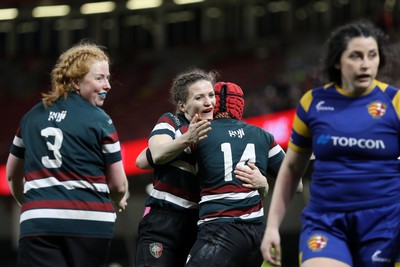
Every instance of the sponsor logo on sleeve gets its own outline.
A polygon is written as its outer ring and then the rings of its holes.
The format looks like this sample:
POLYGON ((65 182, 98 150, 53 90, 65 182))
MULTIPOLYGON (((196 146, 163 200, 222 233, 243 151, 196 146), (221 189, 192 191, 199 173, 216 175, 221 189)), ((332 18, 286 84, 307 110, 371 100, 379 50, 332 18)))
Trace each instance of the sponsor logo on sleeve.
POLYGON ((334 111, 334 107, 328 106, 325 105, 325 101, 319 101, 316 105, 316 109, 318 112, 321 111, 334 111))

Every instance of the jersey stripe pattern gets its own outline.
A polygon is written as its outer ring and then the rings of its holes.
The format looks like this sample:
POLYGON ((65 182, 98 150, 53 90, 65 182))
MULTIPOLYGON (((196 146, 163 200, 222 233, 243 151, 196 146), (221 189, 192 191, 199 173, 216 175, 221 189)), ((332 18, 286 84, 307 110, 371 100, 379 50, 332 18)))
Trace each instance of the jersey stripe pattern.
POLYGON ((351 96, 336 84, 329 84, 309 91, 302 97, 295 116, 289 148, 300 153, 313 151, 315 157, 314 170, 310 187, 310 207, 317 210, 351 211, 382 206, 400 201, 400 185, 399 181, 400 175, 399 149, 400 113, 400 100, 399 90, 387 84, 375 80, 365 94, 357 97, 351 96))
POLYGON ((12 154, 25 160, 25 170, 24 201, 22 205, 20 220, 20 237, 43 235, 53 235, 110 238, 114 235, 115 210, 110 199, 105 173, 106 164, 114 163, 121 160, 120 146, 116 130, 109 116, 101 109, 92 105, 75 93, 71 93, 67 99, 59 100, 46 109, 41 102, 33 107, 21 120, 20 125, 10 150, 12 154))
MULTIPOLYGON (((196 165, 189 146, 176 158, 167 164, 154 166, 153 179, 153 188, 146 202, 146 206, 162 208, 167 208, 179 211, 191 210, 198 211, 198 203, 200 199, 199 194, 199 185, 195 175, 196 173, 196 165)), ((169 135, 172 139, 176 139, 187 131, 189 123, 185 117, 181 114, 176 115, 171 113, 165 113, 160 118, 150 134, 150 137, 157 135, 169 135)))
POLYGON ((257 223, 264 222, 264 212, 262 199, 257 190, 253 190, 242 186, 242 182, 236 178, 233 171, 237 165, 245 166, 247 162, 254 162, 263 175, 267 177, 267 172, 276 173, 277 169, 273 166, 279 166, 285 154, 281 147, 276 143, 272 135, 259 127, 242 122, 234 119, 225 118, 213 120, 211 125, 212 129, 207 138, 197 143, 195 149, 195 157, 198 164, 198 174, 201 189, 200 216, 199 225, 210 222, 236 222, 257 223))

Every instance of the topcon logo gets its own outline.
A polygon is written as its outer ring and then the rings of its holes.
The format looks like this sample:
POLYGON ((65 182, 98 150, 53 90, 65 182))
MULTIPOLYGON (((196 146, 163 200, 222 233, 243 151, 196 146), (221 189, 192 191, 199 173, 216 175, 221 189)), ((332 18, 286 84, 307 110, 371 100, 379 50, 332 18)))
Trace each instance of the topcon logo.
POLYGON ((328 143, 331 137, 330 135, 320 135, 317 140, 317 144, 321 144, 323 145, 328 143))
POLYGON ((385 149, 385 145, 383 141, 384 140, 377 140, 360 138, 360 139, 349 137, 343 137, 327 135, 320 135, 317 140, 317 144, 321 144, 324 145, 331 141, 333 146, 348 147, 358 147, 364 149, 385 149))

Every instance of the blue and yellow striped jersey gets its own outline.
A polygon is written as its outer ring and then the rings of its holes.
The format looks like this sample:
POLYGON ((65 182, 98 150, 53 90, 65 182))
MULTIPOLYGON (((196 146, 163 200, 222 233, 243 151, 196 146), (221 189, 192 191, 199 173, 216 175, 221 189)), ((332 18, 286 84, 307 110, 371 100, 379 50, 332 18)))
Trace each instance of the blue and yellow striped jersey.
POLYGON ((315 209, 334 210, 354 210, 381 206, 400 200, 400 177, 399 144, 400 122, 399 118, 400 112, 399 92, 397 88, 375 80, 364 94, 360 96, 352 96, 335 84, 330 84, 311 90, 304 94, 296 111, 289 148, 298 152, 313 152, 316 157, 313 168, 312 181, 310 187, 310 207, 315 209))

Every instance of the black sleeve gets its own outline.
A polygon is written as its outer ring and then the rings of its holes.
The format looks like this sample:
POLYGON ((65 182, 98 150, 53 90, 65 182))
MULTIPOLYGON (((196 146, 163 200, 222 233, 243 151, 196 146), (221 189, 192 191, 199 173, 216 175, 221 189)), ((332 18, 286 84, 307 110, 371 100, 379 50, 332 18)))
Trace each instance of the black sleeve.
POLYGON ((148 162, 150 166, 154 168, 155 166, 155 165, 152 158, 151 152, 149 148, 147 148, 146 151, 146 157, 148 162))

